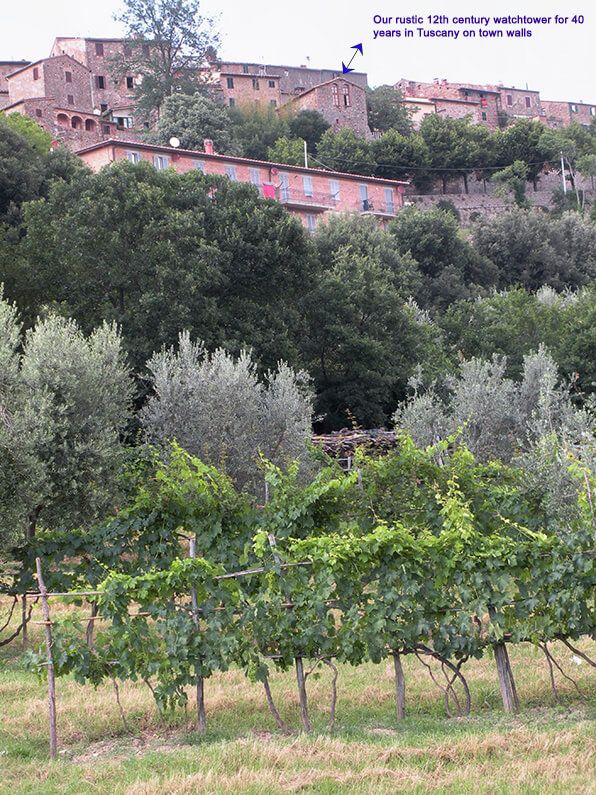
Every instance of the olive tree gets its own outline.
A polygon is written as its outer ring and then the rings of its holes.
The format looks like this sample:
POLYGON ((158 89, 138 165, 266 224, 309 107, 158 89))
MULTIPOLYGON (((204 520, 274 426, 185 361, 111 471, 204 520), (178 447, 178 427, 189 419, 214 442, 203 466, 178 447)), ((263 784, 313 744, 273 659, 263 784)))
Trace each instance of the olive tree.
POLYGON ((282 361, 276 371, 267 371, 263 381, 259 380, 255 363, 245 350, 236 359, 221 348, 209 354, 202 342, 192 342, 189 332, 182 332, 179 338, 178 351, 171 347, 155 354, 147 363, 153 392, 140 416, 149 441, 161 444, 174 439, 190 453, 224 468, 240 489, 245 488, 256 492, 261 481, 256 464, 260 454, 280 465, 292 460, 306 460, 306 442, 310 435, 312 418, 312 398, 308 376, 303 371, 295 372, 282 361))
POLYGON ((22 338, 15 308, 0 299, 0 498, 0 526, 4 537, 10 541, 32 536, 39 525, 45 527, 89 525, 113 505, 123 449, 120 436, 130 418, 132 385, 116 327, 105 324, 86 337, 75 322, 52 314, 40 321, 22 338))

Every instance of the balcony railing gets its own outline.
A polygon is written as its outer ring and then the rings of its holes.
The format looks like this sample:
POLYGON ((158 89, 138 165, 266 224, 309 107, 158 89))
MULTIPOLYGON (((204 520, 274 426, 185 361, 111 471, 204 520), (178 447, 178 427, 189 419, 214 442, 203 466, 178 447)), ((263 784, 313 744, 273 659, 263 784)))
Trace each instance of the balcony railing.
POLYGON ((324 212, 328 210, 335 210, 341 212, 358 212, 364 215, 373 215, 383 217, 394 217, 399 208, 398 204, 371 200, 344 201, 328 192, 314 192, 310 196, 295 188, 275 187, 275 198, 282 204, 288 207, 298 209, 307 209, 313 212, 324 212))
POLYGON ((291 207, 297 207, 306 208, 320 212, 337 207, 339 203, 330 193, 324 192, 313 192, 309 195, 297 189, 288 187, 280 187, 275 189, 275 195, 281 204, 291 207))

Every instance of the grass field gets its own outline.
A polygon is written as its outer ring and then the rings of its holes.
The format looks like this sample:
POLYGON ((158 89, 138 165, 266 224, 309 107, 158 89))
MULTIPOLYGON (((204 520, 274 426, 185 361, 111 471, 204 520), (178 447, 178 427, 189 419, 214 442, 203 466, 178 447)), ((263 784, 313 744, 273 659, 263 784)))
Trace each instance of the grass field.
MULTIPOLYGON (((335 730, 328 730, 331 696, 329 671, 307 683, 313 734, 281 734, 269 712, 262 686, 249 683, 238 670, 215 676, 206 683, 208 734, 202 738, 195 730, 192 696, 186 717, 183 709, 160 720, 146 685, 123 683, 119 691, 131 732, 125 733, 111 685, 94 689, 64 678, 57 681, 58 759, 48 761, 47 690, 24 666, 18 645, 0 649, 0 793, 276 793, 289 792, 350 793, 440 792, 461 793, 596 793, 596 669, 574 663, 568 649, 554 645, 551 649, 567 674, 574 676, 585 698, 580 696, 572 683, 557 674, 560 704, 556 704, 551 690, 548 667, 542 653, 528 644, 509 650, 523 711, 517 716, 506 716, 501 705, 493 658, 469 662, 463 667, 472 693, 472 714, 466 718, 446 718, 442 695, 420 663, 413 657, 405 658, 408 716, 399 723, 395 717, 392 662, 356 667, 340 666, 335 730)), ((296 730, 300 725, 298 698, 293 673, 272 674, 272 692, 284 720, 296 730)), ((596 656, 592 640, 581 645, 596 656)), ((39 625, 32 630, 33 640, 41 639, 39 625)))

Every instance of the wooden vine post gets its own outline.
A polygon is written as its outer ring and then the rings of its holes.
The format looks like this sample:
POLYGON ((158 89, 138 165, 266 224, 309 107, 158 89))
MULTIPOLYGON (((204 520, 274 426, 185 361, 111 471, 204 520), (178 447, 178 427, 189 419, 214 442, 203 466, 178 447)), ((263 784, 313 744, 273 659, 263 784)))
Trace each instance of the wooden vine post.
MULTIPOLYGON (((206 733, 206 718, 204 696, 204 678, 200 675, 197 679, 196 692, 197 711, 199 732, 202 734, 206 733)), ((199 631, 198 604, 196 589, 194 585, 191 588, 191 592, 193 623, 197 632, 199 631)), ((190 539, 190 558, 196 559, 196 536, 190 539)))
MULTIPOLYGON (((303 664, 303 658, 300 656, 295 656, 295 664, 300 704, 300 710, 302 726, 305 732, 310 733, 311 727, 308 712, 306 685, 306 681, 303 664)), ((274 534, 268 534, 268 541, 273 552, 273 557, 276 564, 281 567, 281 558, 275 553, 276 541, 274 534)), ((282 580, 285 579, 282 569, 281 574, 282 580)))
MULTIPOLYGON (((517 713, 519 710, 519 703, 515 684, 506 646, 504 642, 493 643, 493 649, 497 670, 501 695, 505 712, 510 713, 517 713)), ((489 615, 492 622, 497 614, 493 607, 489 607, 489 615)))
POLYGON ((39 589, 42 599, 46 640, 47 654, 48 700, 50 741, 50 757, 55 758, 57 750, 56 711, 55 683, 54 668, 52 653, 52 640, 50 614, 47 593, 42 574, 40 557, 36 557, 36 566, 39 589))
POLYGON ((398 720, 404 720, 406 712, 405 695, 405 679, 400 654, 397 652, 393 652, 394 667, 395 675, 396 699, 396 711, 398 720))

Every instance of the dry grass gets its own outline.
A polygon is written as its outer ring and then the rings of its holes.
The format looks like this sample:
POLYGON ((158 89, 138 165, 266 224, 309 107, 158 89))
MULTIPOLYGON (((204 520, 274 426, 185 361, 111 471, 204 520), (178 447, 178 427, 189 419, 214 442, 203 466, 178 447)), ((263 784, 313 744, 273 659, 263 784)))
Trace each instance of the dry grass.
MULTIPOLYGON (((571 683, 558 676, 562 705, 554 705, 547 666, 541 653, 529 645, 509 650, 524 711, 518 716, 506 716, 501 709, 494 663, 491 657, 467 663, 464 668, 472 693, 472 716, 460 719, 446 719, 442 696, 420 664, 411 656, 404 661, 407 689, 408 718, 399 724, 394 717, 392 664, 341 666, 338 687, 337 724, 334 733, 327 732, 330 706, 329 673, 308 682, 313 736, 279 734, 268 711, 262 687, 249 683, 238 670, 212 677, 206 687, 209 734, 201 739, 194 732, 193 711, 171 714, 160 724, 151 694, 144 684, 122 683, 120 697, 134 736, 125 734, 111 684, 93 690, 66 679, 57 682, 58 703, 59 760, 48 762, 46 687, 24 668, 15 645, 0 656, 0 793, 19 793, 260 793, 312 792, 329 793, 451 792, 456 793, 596 793, 596 700, 593 696, 596 671, 585 664, 575 665, 566 647, 552 646, 565 671, 575 676, 587 699, 581 700, 571 683)), ((272 693, 286 722, 299 727, 298 700, 292 672, 272 675, 272 693)), ((41 640, 41 626, 33 627, 33 639, 41 640)), ((595 644, 586 640, 586 651, 595 644)), ((70 609, 56 606, 55 612, 70 609)))

